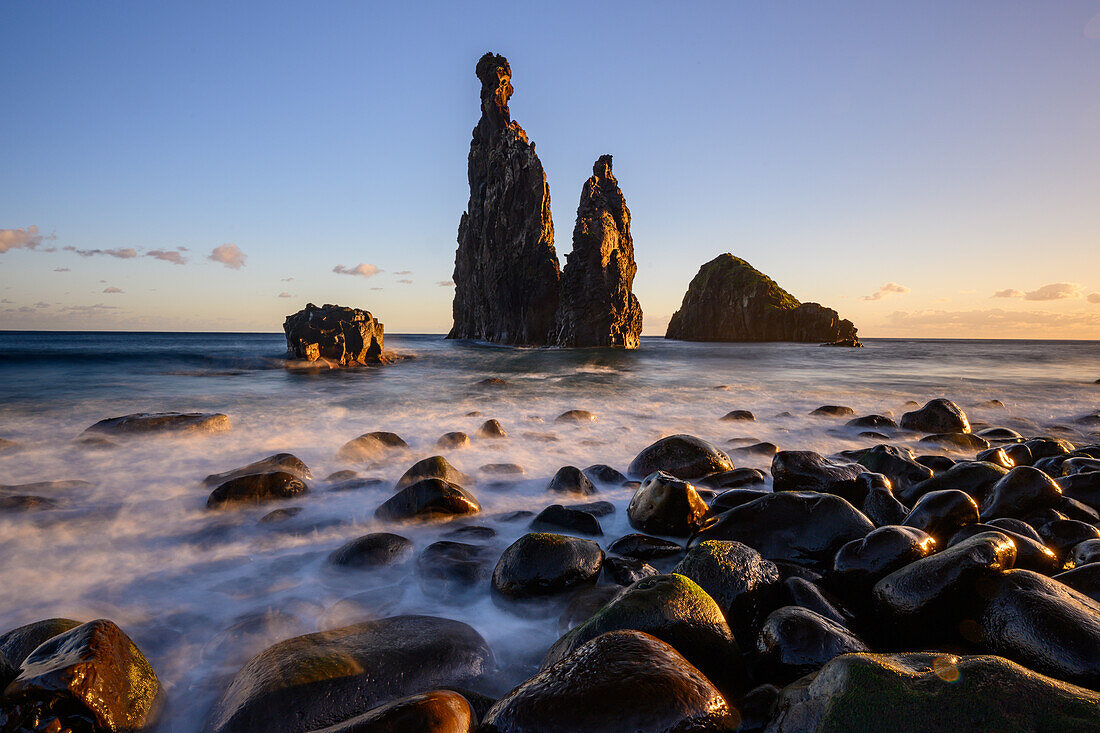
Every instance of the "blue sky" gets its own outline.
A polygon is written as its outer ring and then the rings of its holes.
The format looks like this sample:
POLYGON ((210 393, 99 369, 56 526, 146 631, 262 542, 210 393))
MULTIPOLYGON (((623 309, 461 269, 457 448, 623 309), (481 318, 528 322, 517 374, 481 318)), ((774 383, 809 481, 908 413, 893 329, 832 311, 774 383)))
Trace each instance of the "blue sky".
POLYGON ((468 197, 465 156, 479 112, 474 63, 488 49, 508 56, 513 70, 512 113, 536 143, 551 187, 559 259, 568 253, 579 192, 595 158, 609 152, 632 214, 645 333, 661 333, 699 265, 726 250, 745 258, 799 298, 833 306, 869 336, 1099 337, 1100 279, 1100 1, 679 3, 13 2, 0 5, 4 109, 0 125, 0 328, 279 330, 283 316, 311 300, 367 307, 393 332, 445 332, 449 325, 456 229, 468 197))

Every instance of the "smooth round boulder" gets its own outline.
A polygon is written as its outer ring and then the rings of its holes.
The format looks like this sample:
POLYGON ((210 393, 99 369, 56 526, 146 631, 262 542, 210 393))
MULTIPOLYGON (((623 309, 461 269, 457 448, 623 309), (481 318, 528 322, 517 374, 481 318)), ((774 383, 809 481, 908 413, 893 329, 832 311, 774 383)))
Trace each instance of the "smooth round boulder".
POLYGON ((901 427, 905 429, 928 433, 970 433, 970 425, 965 412, 955 403, 946 399, 938 398, 929 401, 920 409, 903 414, 900 423, 901 427))
POLYGON ((616 630, 596 637, 575 649, 573 653, 546 667, 499 700, 484 717, 483 728, 494 733, 526 733, 558 731, 574 733, 678 733, 690 731, 735 730, 739 720, 731 715, 724 697, 709 679, 671 646, 657 638, 637 630, 616 630))
MULTIPOLYGON (((971 495, 976 501, 981 502, 992 486, 1009 472, 1006 468, 989 463, 981 462, 963 462, 954 464, 943 470, 933 469, 937 471, 931 478, 906 488, 899 488, 895 493, 899 500, 908 505, 914 504, 921 496, 932 491, 951 489, 961 490, 971 495)), ((917 460, 921 460, 921 455, 917 460)))
POLYGON ((932 477, 933 470, 916 462, 916 454, 910 448, 900 448, 885 444, 879 444, 866 451, 856 461, 871 472, 886 475, 893 487, 904 488, 917 484, 932 477))
POLYGON ((612 556, 606 558, 603 564, 603 571, 605 580, 620 586, 629 586, 636 582, 645 578, 660 574, 658 570, 644 561, 632 558, 612 556))
POLYGON ((716 490, 727 489, 763 484, 766 479, 766 474, 759 469, 743 467, 710 475, 699 480, 700 484, 716 490))
POLYGON ((851 415, 855 413, 854 409, 848 406, 832 405, 823 405, 813 410, 808 414, 813 415, 836 417, 851 415))
POLYGON ((629 474, 638 478, 646 477, 659 470, 683 480, 689 480, 734 468, 733 463, 725 453, 706 441, 691 435, 678 434, 663 438, 642 450, 631 463, 628 470, 629 474))
POLYGON ((449 690, 437 690, 398 699, 338 724, 313 731, 311 733, 412 733, 472 733, 476 730, 476 714, 467 699, 460 694, 449 690))
POLYGON ((421 587, 427 594, 437 598, 452 600, 468 594, 481 586, 490 577, 495 553, 490 547, 446 540, 441 540, 427 546, 417 558, 417 567, 421 587))
POLYGON ((794 576, 789 576, 782 581, 779 594, 780 606, 795 606, 808 609, 843 626, 852 619, 852 614, 842 607, 838 601, 826 595, 822 588, 818 585, 819 581, 812 581, 806 578, 794 576))
POLYGON ((40 645, 46 641, 60 634, 80 626, 81 622, 66 618, 49 618, 18 627, 0 635, 0 654, 17 668, 40 645))
POLYGON ((605 464, 594 464, 584 469, 583 472, 591 481, 611 485, 621 485, 627 481, 627 477, 612 467, 605 464))
POLYGON ((548 651, 542 666, 543 670, 567 657, 587 642, 607 632, 623 629, 643 631, 669 644, 707 676, 724 694, 736 694, 743 691, 746 676, 737 643, 718 605, 703 589, 684 575, 670 574, 646 578, 631 585, 589 619, 562 636, 548 651))
POLYGON ((878 527, 900 524, 909 513, 909 508, 895 498, 892 486, 888 478, 882 474, 872 473, 863 473, 857 479, 867 491, 859 509, 878 527))
POLYGON ((468 447, 471 443, 469 436, 465 432, 457 431, 453 431, 442 434, 435 444, 435 448, 446 449, 456 449, 468 447))
POLYGON ((756 641, 756 649, 769 681, 779 684, 786 684, 819 669, 839 654, 869 652, 867 645, 844 626, 811 610, 796 606, 784 606, 769 614, 762 627, 756 641))
POLYGON ((698 530, 709 508, 692 485, 662 471, 658 471, 646 477, 629 502, 627 513, 631 526, 645 533, 661 535, 685 537, 698 530))
POLYGON ((1100 563, 1092 563, 1055 575, 1054 579, 1097 602, 1100 602, 1100 563))
POLYGON ((979 461, 992 463, 1010 470, 1015 467, 1015 463, 1005 451, 1004 447, 995 446, 979 452, 975 455, 975 460, 979 461))
POLYGON ((874 530, 861 539, 851 541, 842 546, 835 556, 831 576, 837 584, 853 595, 860 595, 869 590, 874 584, 894 571, 934 553, 937 548, 936 540, 925 532, 917 528, 905 526, 884 526, 874 530))
POLYGON ((558 470, 546 490, 552 493, 573 494, 585 496, 597 493, 597 489, 589 478, 579 468, 572 466, 564 466, 558 470))
POLYGON ((846 423, 846 427, 859 428, 890 429, 896 429, 898 426, 894 420, 887 416, 876 414, 868 415, 854 418, 846 423))
POLYGON ((1067 454, 1075 450, 1075 446, 1067 440, 1057 438, 1045 437, 1036 437, 1025 441, 1024 445, 1030 449, 1033 460, 1037 461, 1046 458, 1063 455, 1067 454))
POLYGON ((755 421, 756 418, 752 412, 747 410, 740 409, 727 412, 720 420, 728 422, 735 421, 741 421, 748 422, 755 421))
POLYGON ((774 491, 815 491, 838 495, 855 504, 861 503, 863 498, 856 478, 867 469, 857 464, 834 464, 813 451, 779 451, 772 459, 771 470, 774 491))
POLYGON ((1090 539, 1081 542, 1073 546, 1067 556, 1067 565, 1071 564, 1075 567, 1097 562, 1100 562, 1100 539, 1090 539))
POLYGON ((1022 534, 1011 529, 991 524, 978 523, 964 526, 950 539, 948 546, 952 546, 983 532, 998 531, 1010 537, 1016 546, 1016 558, 1012 567, 1031 570, 1048 574, 1056 571, 1061 566, 1058 556, 1040 540, 1033 539, 1029 534, 1022 534))
POLYGON ((594 413, 584 410, 575 409, 564 412, 556 417, 554 423, 591 424, 597 422, 597 417, 594 413))
POLYGON ((846 543, 863 537, 875 528, 872 522, 844 499, 827 493, 782 491, 759 498, 729 510, 690 541, 692 545, 709 539, 738 541, 752 547, 767 559, 787 561, 811 568, 829 568, 838 549, 846 543))
POLYGON ((925 494, 919 499, 901 523, 902 525, 919 529, 930 535, 943 546, 962 526, 979 522, 979 508, 973 498, 965 492, 957 490, 940 490, 925 494))
POLYGON ((101 420, 85 430, 84 434, 105 434, 119 436, 130 436, 142 434, 156 434, 177 433, 190 434, 224 432, 231 428, 230 419, 223 413, 190 413, 164 412, 162 413, 137 413, 101 420))
POLYGON ((981 520, 986 521, 998 518, 1020 518, 1034 511, 1054 506, 1062 499, 1062 491, 1058 484, 1045 473, 1031 466, 1019 466, 1012 469, 992 486, 981 505, 981 520))
POLYGON ((713 514, 717 514, 741 505, 772 493, 771 491, 765 488, 758 489, 750 488, 735 488, 723 492, 714 497, 708 504, 713 514))
POLYGON ((1069 519, 1057 519, 1037 526, 1038 532, 1043 539, 1044 544, 1048 547, 1060 558, 1064 558, 1071 548, 1087 540, 1100 539, 1100 529, 1088 523, 1069 519))
POLYGON ((207 508, 216 509, 224 508, 234 505, 255 504, 298 497, 309 493, 309 487, 295 474, 281 471, 240 476, 225 482, 212 491, 206 502, 207 508))
POLYGON ((561 505, 555 504, 545 508, 531 521, 530 528, 536 532, 559 532, 574 533, 592 536, 602 536, 603 532, 598 519, 592 514, 583 510, 567 508, 561 505))
POLYGON ((600 572, 605 554, 595 541, 549 533, 529 533, 519 538, 502 553, 492 573, 492 588, 506 598, 521 599, 558 595, 585 585, 594 584, 600 572))
POLYGON ((428 690, 453 687, 477 689, 495 669, 494 655, 485 640, 469 625, 448 619, 414 615, 390 617, 283 640, 255 657, 238 672, 223 693, 206 727, 212 733, 245 733, 288 730, 309 731, 341 723, 385 703, 428 690))
POLYGON ((486 420, 478 429, 476 433, 478 437, 492 439, 506 438, 507 434, 498 420, 494 419, 486 420))
POLYGON ((402 489, 376 509, 375 516, 383 521, 430 520, 478 513, 482 509, 474 496, 458 485, 436 478, 429 478, 407 486, 402 489))
POLYGON ((937 445, 947 450, 952 450, 965 453, 971 453, 988 449, 991 445, 981 437, 970 433, 952 432, 950 433, 939 433, 931 434, 921 438, 919 442, 937 445))
POLYGON ((669 540, 638 533, 632 533, 615 540, 608 548, 608 552, 619 555, 644 560, 651 560, 675 556, 684 553, 684 548, 680 545, 669 540))
POLYGON ((231 479, 249 475, 281 471, 293 474, 304 480, 312 478, 310 470, 304 462, 292 454, 283 452, 271 455, 247 465, 223 473, 207 475, 202 481, 205 486, 216 486, 231 479))
POLYGON ((424 479, 435 478, 459 485, 472 483, 473 479, 453 466, 442 456, 436 455, 421 460, 412 465, 397 481, 394 489, 401 489, 424 479))
POLYGON ((338 460, 353 463, 373 461, 379 460, 392 450, 408 449, 408 444, 401 437, 391 432, 377 431, 361 435, 344 444, 338 451, 336 456, 338 460))
POLYGON ((328 558, 329 564, 342 568, 365 569, 395 564, 408 557, 413 549, 413 543, 406 538, 392 533, 380 532, 365 535, 350 541, 331 553, 328 558))

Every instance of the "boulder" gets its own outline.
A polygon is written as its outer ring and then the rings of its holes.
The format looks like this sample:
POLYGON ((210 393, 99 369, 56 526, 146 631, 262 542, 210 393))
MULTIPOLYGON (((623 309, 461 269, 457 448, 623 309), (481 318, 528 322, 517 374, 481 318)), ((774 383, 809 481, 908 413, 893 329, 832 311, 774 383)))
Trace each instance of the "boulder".
POLYGON ((863 498, 862 485, 856 479, 867 470, 859 464, 835 464, 828 461, 818 454, 811 451, 779 451, 772 460, 771 469, 774 491, 814 491, 835 494, 855 504, 861 503, 863 498))
POLYGON ((1002 733, 1084 733, 1100 727, 1100 694, 1043 676, 1010 661, 994 656, 959 656, 924 652, 896 654, 851 654, 837 657, 816 672, 786 687, 779 696, 776 714, 767 729, 768 733, 825 733, 829 731, 889 731, 893 733, 927 733, 931 731, 998 731, 1002 733))
POLYGON ((751 411, 742 409, 728 411, 720 420, 727 422, 734 421, 750 422, 757 420, 751 411))
POLYGON ((692 485, 658 470, 646 478, 630 500, 627 511, 631 526, 645 533, 673 536, 686 537, 700 528, 702 521, 708 512, 708 507, 692 485))
POLYGON ((128 435, 176 433, 212 433, 226 431, 231 427, 229 419, 226 415, 219 413, 189 413, 165 412, 163 413, 136 413, 102 420, 86 429, 84 433, 119 435, 128 435))
POLYGON ((897 423, 890 417, 884 415, 874 414, 854 418, 845 423, 846 427, 859 428, 871 428, 881 430, 892 430, 898 427, 897 423))
POLYGON ((604 553, 595 541, 547 533, 529 533, 519 538, 502 553, 493 571, 492 582, 494 590, 507 598, 520 599, 558 595, 564 592, 595 583, 604 559, 604 553))
POLYGON ((556 493, 586 495, 597 493, 597 489, 589 478, 580 469, 573 466, 564 466, 557 471, 547 488, 549 492, 556 493))
POLYGON ((887 575, 916 561, 929 556, 937 550, 937 543, 932 537, 920 529, 902 526, 885 526, 874 530, 861 539, 852 541, 842 546, 835 556, 832 571, 833 580, 852 595, 861 595, 887 575))
POLYGON ((41 644, 50 639, 81 625, 81 622, 65 618, 50 618, 25 625, 11 630, 0 636, 0 655, 7 659, 11 664, 18 668, 27 657, 41 644))
POLYGON ((444 540, 429 544, 418 556, 417 565, 421 588, 430 596, 452 601, 481 587, 490 578, 495 552, 487 546, 444 540))
POLYGON ((469 436, 465 433, 460 431, 454 431, 443 434, 435 443, 435 448, 446 449, 467 448, 471 443, 469 436))
POLYGON ((593 514, 582 510, 569 508, 556 504, 544 508, 532 521, 530 527, 534 532, 561 532, 581 534, 592 536, 603 536, 599 521, 593 514))
POLYGON ((856 329, 851 322, 840 318, 837 312, 815 303, 802 304, 773 281, 743 260, 726 253, 703 265, 688 287, 679 310, 673 313, 664 338, 694 341, 760 341, 845 342, 857 346, 856 329))
POLYGON ((283 327, 286 339, 288 355, 293 358, 310 362, 321 360, 332 365, 344 367, 383 362, 384 326, 367 311, 353 308, 329 304, 319 307, 309 302, 305 308, 285 318, 283 327))
POLYGON ((645 560, 650 560, 674 556, 683 553, 684 547, 672 541, 643 534, 635 533, 626 535, 616 540, 608 547, 608 551, 615 554, 645 560))
POLYGON ((229 683, 215 708, 207 727, 210 733, 250 733, 257 730, 272 733, 304 733, 343 722, 377 706, 429 690, 452 687, 477 688, 494 669, 495 662, 488 644, 472 627, 457 621, 425 616, 396 616, 287 639, 269 648, 248 662, 229 683))
POLYGON ((486 421, 477 429, 476 433, 477 437, 493 439, 506 438, 507 434, 499 421, 495 419, 491 419, 486 421))
POLYGON ((642 579, 658 575, 659 571, 644 561, 637 559, 613 556, 605 559, 603 566, 605 582, 610 582, 620 586, 629 586, 642 579))
POLYGON ((596 637, 579 646, 569 655, 547 666, 499 700, 485 716, 483 729, 487 733, 532 733, 538 731, 568 731, 572 733, 675 733, 691 731, 736 730, 739 721, 730 714, 725 698, 708 678, 666 642, 638 630, 616 630, 596 637))
POLYGON ((811 610, 796 606, 785 606, 774 611, 767 617, 756 641, 756 650, 771 682, 785 684, 819 669, 838 655, 870 651, 867 645, 844 626, 811 610))
POLYGON ((1030 466, 1021 466, 1013 468, 992 486, 982 503, 981 510, 981 517, 983 521, 999 518, 1011 517, 1020 518, 1033 511, 1055 506, 1062 497, 1062 491, 1058 484, 1046 474, 1039 470, 1030 466))
POLYGON ((711 444, 694 436, 679 434, 661 439, 642 450, 631 463, 628 472, 638 478, 644 478, 657 471, 663 471, 679 479, 689 480, 732 469, 734 465, 726 454, 711 444))
POLYGON ((428 478, 435 478, 459 485, 472 483, 473 479, 453 466, 442 456, 431 456, 417 462, 406 471, 398 480, 395 486, 396 489, 401 489, 428 478))
POLYGON ((354 463, 373 461, 378 460, 393 450, 408 449, 408 444, 401 437, 391 432, 377 431, 361 435, 344 444, 338 451, 336 456, 338 460, 354 463))
POLYGON ((309 493, 309 487, 295 474, 282 471, 239 476, 223 483, 213 490, 209 496, 206 504, 208 508, 220 509, 232 505, 263 503, 267 501, 280 500, 298 497, 309 493))
POLYGON ((461 694, 448 690, 435 690, 398 699, 338 724, 313 731, 312 733, 397 733, 403 731, 422 733, 475 733, 477 717, 469 702, 461 694))
POLYGON ((856 461, 872 472, 882 474, 889 478, 891 485, 900 489, 909 487, 931 478, 933 474, 932 469, 917 463, 915 453, 910 449, 880 444, 863 453, 856 461))
POLYGON ((970 425, 965 413, 958 405, 951 401, 943 398, 936 398, 928 402, 920 409, 904 413, 900 422, 901 427, 905 429, 928 433, 970 433, 970 425))
POLYGON ((922 437, 919 442, 937 445, 945 449, 965 453, 972 453, 987 450, 990 446, 989 442, 974 434, 958 432, 932 434, 922 437))
POLYGON ((573 237, 573 248, 562 271, 559 306, 551 342, 568 347, 621 347, 633 349, 638 347, 642 325, 642 312, 637 298, 632 292, 632 284, 637 270, 630 228, 630 213, 612 170, 612 155, 603 155, 594 163, 592 176, 586 181, 582 190, 573 237))
POLYGON ((1042 544, 1042 540, 1033 538, 1028 534, 1024 534, 1005 527, 992 524, 977 523, 964 526, 950 539, 948 546, 952 546, 983 532, 997 531, 1007 535, 1014 543, 1016 547, 1016 557, 1013 567, 1031 570, 1048 574, 1056 571, 1060 566, 1059 558, 1051 549, 1042 544))
POLYGON ((873 473, 863 473, 857 479, 866 489, 866 494, 859 508, 877 527, 900 524, 909 513, 909 509, 899 501, 894 495, 890 480, 881 474, 873 473))
POLYGON ((976 501, 981 502, 992 486, 1009 472, 1006 468, 990 463, 980 462, 962 462, 937 472, 931 478, 903 489, 899 488, 895 495, 904 503, 913 504, 923 495, 932 491, 947 489, 958 489, 970 494, 976 501))
POLYGON ((365 569, 395 564, 408 557, 413 549, 413 543, 405 537, 390 533, 381 532, 367 534, 350 541, 331 553, 327 561, 332 565, 346 568, 365 569))
POLYGON ((384 521, 398 521, 416 519, 433 519, 478 513, 482 509, 474 496, 456 484, 438 478, 428 478, 402 488, 375 511, 375 516, 384 521))
POLYGON ((487 53, 477 62, 476 73, 481 83, 481 118, 474 129, 468 158, 469 202, 460 222, 454 273, 453 326, 447 338, 484 340, 497 343, 545 345, 555 323, 559 297, 559 266, 555 251, 549 188, 535 148, 520 125, 511 119, 508 101, 513 92, 510 64, 503 56, 487 53))
POLYGON ((583 469, 583 473, 593 482, 620 486, 628 480, 627 477, 612 467, 605 464, 594 464, 583 469))
POLYGON ((312 475, 307 465, 291 453, 277 453, 247 465, 223 473, 208 475, 203 481, 204 486, 216 486, 231 479, 248 475, 281 471, 297 475, 301 479, 311 479, 312 475))
POLYGON ((942 547, 962 526, 979 522, 979 512, 977 503, 967 493, 957 490, 942 490, 927 493, 919 499, 901 523, 904 526, 916 528, 931 535, 942 547))

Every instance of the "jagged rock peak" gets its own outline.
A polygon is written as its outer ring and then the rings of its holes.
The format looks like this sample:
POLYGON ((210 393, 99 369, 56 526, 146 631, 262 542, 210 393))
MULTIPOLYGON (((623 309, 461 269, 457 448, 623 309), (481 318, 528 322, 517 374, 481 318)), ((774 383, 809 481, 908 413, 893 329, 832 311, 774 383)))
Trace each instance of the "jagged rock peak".
POLYGON ((691 282, 678 311, 672 317, 664 338, 700 341, 779 341, 814 342, 858 346, 855 326, 849 320, 841 319, 836 311, 814 303, 801 303, 771 279, 741 259, 726 253, 703 265, 691 282))
POLYGON ((592 177, 586 181, 582 190, 573 237, 573 247, 563 271, 560 301, 555 333, 550 340, 562 346, 605 346, 637 348, 642 325, 642 313, 638 300, 631 290, 637 269, 630 229, 630 213, 612 170, 612 155, 602 155, 594 164, 592 177))
POLYGON ((503 56, 487 53, 477 63, 476 72, 481 84, 481 118, 474 129, 468 161, 470 200, 460 222, 454 274, 453 326, 447 338, 474 339, 516 345, 544 345, 552 330, 557 309, 560 272, 554 245, 549 190, 543 168, 523 128, 511 119, 508 102, 513 92, 510 64, 503 56))

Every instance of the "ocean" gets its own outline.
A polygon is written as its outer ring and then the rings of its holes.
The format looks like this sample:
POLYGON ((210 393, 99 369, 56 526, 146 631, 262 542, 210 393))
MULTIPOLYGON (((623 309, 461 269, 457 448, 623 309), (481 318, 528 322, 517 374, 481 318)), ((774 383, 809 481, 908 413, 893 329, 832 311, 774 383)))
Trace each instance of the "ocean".
MULTIPOLYGON (((372 531, 394 531, 412 540, 418 552, 462 523, 490 526, 498 533, 489 543, 494 557, 527 530, 528 519, 506 519, 515 510, 537 511, 562 499, 545 491, 551 476, 561 466, 606 463, 623 472, 640 449, 666 434, 691 433, 725 448, 736 438, 830 454, 879 442, 843 425, 847 419, 807 414, 822 404, 849 405, 857 414, 902 414, 908 401, 945 397, 956 401, 974 422, 1081 439, 1073 418, 1100 406, 1100 343, 1075 341, 955 341, 868 339, 864 349, 823 348, 816 345, 684 343, 644 337, 638 351, 520 349, 450 341, 431 335, 388 335, 386 348, 407 357, 392 365, 349 371, 286 370, 282 334, 0 332, 0 437, 21 445, 0 455, 0 485, 76 480, 47 489, 56 508, 0 513, 0 555, 4 592, 0 597, 0 631, 46 617, 112 618, 150 658, 170 702, 162 730, 198 731, 227 680, 252 656, 282 638, 372 618, 411 612, 442 616, 468 622, 490 642, 501 666, 501 691, 528 677, 561 630, 554 616, 523 616, 496 606, 485 587, 469 596, 440 595, 421 582, 414 559, 379 571, 337 572, 325 563, 329 553, 350 539, 372 531), (468 488, 482 504, 482 515, 460 521, 393 526, 375 521, 373 511, 393 493, 393 483, 413 462, 438 452, 476 480, 468 488), (281 451, 293 452, 313 469, 312 494, 290 502, 219 512, 206 510, 203 478, 281 451), (98 420, 131 412, 223 412, 233 429, 208 436, 133 438, 107 450, 80 446, 72 440, 98 420), (344 442, 372 430, 396 432, 411 446, 372 466, 353 466, 336 459, 344 442), (383 481, 355 491, 329 491, 324 477, 346 468, 383 481), (478 471, 482 465, 515 462, 526 472, 509 482, 478 471), (464 449, 436 450, 434 441, 448 431, 466 431, 473 443, 464 449), (598 421, 583 425, 555 423, 555 417, 571 408, 592 411, 598 421), (258 520, 276 506, 304 508, 288 522, 260 524, 258 520), (509 437, 479 440, 475 429, 490 417, 499 420, 509 437), (719 418, 734 408, 753 411, 756 422, 723 422, 719 418), (504 385, 481 385, 488 378, 502 378, 504 385)), ((631 531, 624 512, 632 490, 605 487, 593 498, 613 502, 617 511, 603 518, 602 546, 631 531)), ((738 459, 738 465, 768 468, 768 458, 738 459)))

